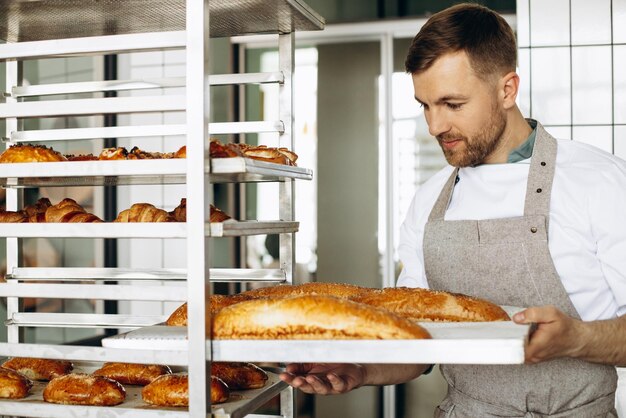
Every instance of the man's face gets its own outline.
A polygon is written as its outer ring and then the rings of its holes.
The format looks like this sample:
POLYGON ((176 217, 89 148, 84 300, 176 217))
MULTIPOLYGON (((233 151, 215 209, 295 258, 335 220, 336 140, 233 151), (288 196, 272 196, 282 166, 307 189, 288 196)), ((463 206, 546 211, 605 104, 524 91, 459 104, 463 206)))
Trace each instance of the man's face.
POLYGON ((428 70, 412 76, 416 100, 423 106, 430 133, 437 139, 449 164, 458 167, 467 167, 489 162, 489 157, 496 149, 506 125, 506 114, 498 99, 497 92, 497 80, 490 83, 476 76, 464 51, 444 55, 435 61, 428 70))

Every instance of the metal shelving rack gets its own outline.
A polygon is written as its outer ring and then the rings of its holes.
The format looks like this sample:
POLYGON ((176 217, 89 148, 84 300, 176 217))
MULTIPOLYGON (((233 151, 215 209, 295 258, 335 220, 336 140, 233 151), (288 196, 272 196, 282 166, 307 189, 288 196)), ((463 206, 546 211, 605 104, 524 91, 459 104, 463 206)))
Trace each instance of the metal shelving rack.
MULTIPOLYGON (((7 120, 4 141, 11 145, 22 142, 46 142, 117 137, 187 135, 187 160, 33 163, 0 165, 0 186, 7 188, 7 211, 21 208, 24 187, 150 184, 187 184, 187 223, 181 224, 0 224, 0 237, 7 238, 7 282, 0 284, 0 296, 7 299, 8 343, 0 343, 0 355, 68 359, 78 362, 113 361, 168 364, 188 369, 190 386, 189 410, 146 407, 131 390, 126 403, 106 410, 107 416, 160 417, 214 416, 236 418, 246 415, 280 392, 282 417, 293 417, 293 391, 275 378, 267 388, 238 402, 209 409, 207 380, 209 360, 219 359, 205 335, 205 305, 211 281, 243 281, 292 282, 294 264, 294 235, 298 227, 293 215, 293 180, 313 178, 310 170, 243 159, 207 160, 208 134, 229 133, 277 132, 280 145, 293 149, 293 102, 294 30, 322 30, 325 21, 300 0, 8 0, 0 3, 0 38, 8 42, 0 45, 0 59, 6 63, 5 103, 0 104, 0 118, 7 120), (20 343, 21 326, 134 328, 161 322, 164 318, 121 315, 43 314, 19 312, 19 299, 26 297, 188 301, 189 315, 185 349, 150 348, 132 349, 20 343), (24 268, 21 262, 21 239, 29 237, 108 238, 186 238, 188 269, 60 268, 24 268), (186 78, 103 81, 22 86, 20 78, 22 60, 89 54, 109 54, 172 49, 186 50, 186 78), (260 221, 207 223, 212 182, 280 181, 280 221, 260 221), (256 33, 277 33, 280 62, 279 72, 258 74, 208 75, 209 38, 256 33), (208 124, 210 85, 278 83, 280 91, 280 120, 208 124), (208 250, 211 237, 280 233, 280 268, 263 270, 239 269, 211 269, 208 250), (187 125, 122 126, 72 129, 22 130, 20 120, 26 118, 170 111, 186 111, 187 125), (156 95, 145 97, 111 97, 88 99, 46 100, 46 95, 153 89, 186 86, 186 95, 156 95), (187 282, 187 287, 129 284, 128 280, 170 283, 187 282), (39 96, 39 101, 24 100, 39 96)), ((36 417, 99 417, 104 411, 99 407, 47 405, 36 393, 20 401, 0 400, 0 414, 36 417)))

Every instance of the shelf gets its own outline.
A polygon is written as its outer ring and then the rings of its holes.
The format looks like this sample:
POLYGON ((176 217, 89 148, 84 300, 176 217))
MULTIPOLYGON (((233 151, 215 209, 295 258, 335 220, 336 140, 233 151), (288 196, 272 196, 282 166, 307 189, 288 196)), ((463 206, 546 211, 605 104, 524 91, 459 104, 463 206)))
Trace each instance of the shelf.
MULTIPOLYGON (((421 323, 431 334, 433 338, 429 340, 219 340, 207 341, 207 349, 212 351, 214 361, 291 362, 315 362, 400 363, 493 364, 522 364, 524 360, 524 350, 530 326, 526 325, 518 325, 512 322, 491 322, 489 323, 421 323)), ((113 348, 140 349, 158 345, 165 348, 183 350, 187 348, 186 327, 153 326, 139 329, 102 340, 103 346, 113 348)))
MULTIPOLYGON (((107 186, 161 184, 186 184, 187 159, 156 159, 152 160, 90 161, 0 164, 0 186, 6 187, 107 186)), ((313 175, 310 169, 270 163, 244 158, 212 158, 209 163, 212 171, 209 180, 213 183, 283 181, 290 179, 312 180, 313 175)), ((208 166, 205 171, 210 173, 208 166)))
MULTIPOLYGON (((47 382, 35 382, 29 394, 26 398, 16 400, 0 399, 0 411, 5 415, 31 417, 60 418, 76 417, 87 418, 100 418, 104 416, 126 416, 134 418, 185 418, 190 417, 186 407, 155 407, 144 402, 141 398, 141 386, 124 385, 126 392, 126 400, 121 404, 114 407, 105 408, 94 406, 61 405, 44 402, 42 393, 47 382)), ((237 391, 231 392, 231 401, 211 406, 213 418, 242 418, 263 405, 288 386, 279 379, 277 374, 268 371, 268 383, 260 389, 237 391)), ((98 366, 83 368, 76 366, 75 370, 79 372, 92 372, 98 366)))
POLYGON ((93 328, 97 327, 102 328, 127 329, 137 328, 162 323, 167 320, 168 315, 154 316, 125 315, 115 314, 92 314, 82 313, 78 314, 64 313, 14 313, 10 319, 5 322, 5 325, 14 325, 22 327, 47 327, 70 328, 93 328))
MULTIPOLYGON (((185 30, 185 0, 110 0, 105 2, 97 0, 6 0, 0 3, 0 38, 10 42, 18 42, 106 35, 185 30)), ((257 33, 288 33, 294 31, 323 29, 325 20, 300 0, 210 0, 209 8, 211 18, 210 37, 221 37, 257 33)))
MULTIPOLYGON (((187 238, 187 223, 172 222, 152 223, 122 223, 104 222, 102 223, 0 223, 0 237, 23 238, 42 238, 46 237, 65 238, 187 238)), ((220 223, 207 223, 205 227, 206 236, 215 237, 230 237, 269 234, 292 233, 298 231, 299 223, 286 221, 235 221, 230 220, 220 223)))

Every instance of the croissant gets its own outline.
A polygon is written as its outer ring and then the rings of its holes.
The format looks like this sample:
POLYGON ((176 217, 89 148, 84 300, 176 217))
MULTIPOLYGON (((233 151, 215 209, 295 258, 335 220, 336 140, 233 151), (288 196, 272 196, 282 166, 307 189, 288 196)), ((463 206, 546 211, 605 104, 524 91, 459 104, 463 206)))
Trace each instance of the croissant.
MULTIPOLYGON (((45 213, 45 222, 79 223, 85 223, 102 222, 102 220, 96 216, 85 211, 84 208, 72 199, 67 198, 64 199, 56 205, 50 206, 45 213)), ((37 222, 32 220, 31 220, 33 222, 37 222)))
POLYGON ((182 146, 181 148, 174 153, 173 158, 186 158, 186 146, 182 146))
POLYGON ((225 145, 217 139, 213 138, 210 141, 209 148, 210 158, 225 158, 236 157, 241 156, 241 151, 235 147, 225 145))
POLYGON ((166 211, 155 207, 154 205, 146 203, 135 203, 130 208, 120 212, 114 222, 173 222, 174 218, 166 211))
POLYGON ((0 163, 15 163, 38 162, 51 162, 66 161, 65 157, 51 148, 40 145, 17 144, 6 149, 0 156, 0 163))
POLYGON ((52 206, 51 201, 47 198, 40 198, 36 203, 32 205, 28 205, 24 207, 23 211, 26 216, 29 217, 36 214, 45 213, 48 208, 52 206))
POLYGON ((101 152, 98 157, 99 160, 126 160, 128 156, 128 151, 123 147, 118 147, 116 148, 104 148, 101 152))
MULTIPOLYGON (((180 204, 172 211, 168 214, 177 222, 186 222, 186 198, 182 198, 180 204)), ((210 222, 222 222, 228 219, 231 219, 231 217, 221 210, 210 204, 210 222)))
POLYGON ((28 222, 28 218, 27 218, 22 211, 6 211, 2 210, 0 213, 0 223, 17 223, 28 222))
POLYGON ((271 148, 264 146, 254 147, 243 150, 243 156, 246 157, 262 161, 279 164, 288 165, 290 160, 282 153, 275 148, 271 148))

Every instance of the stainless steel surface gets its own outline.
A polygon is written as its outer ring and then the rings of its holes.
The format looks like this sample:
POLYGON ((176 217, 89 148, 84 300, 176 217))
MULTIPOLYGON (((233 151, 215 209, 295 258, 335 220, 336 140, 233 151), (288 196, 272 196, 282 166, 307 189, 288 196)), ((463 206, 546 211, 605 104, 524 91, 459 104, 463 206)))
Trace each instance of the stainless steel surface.
MULTIPOLYGON (((184 30, 186 21, 185 0, 111 0, 104 2, 96 0, 6 0, 0 3, 0 38, 10 42, 146 32, 184 30)), ((210 37, 219 37, 255 33, 284 33, 296 30, 318 30, 324 28, 324 19, 299 0, 210 0, 211 21, 210 30, 210 37)))
MULTIPOLYGON (((187 279, 187 269, 152 269, 130 268, 37 268, 14 268, 6 276, 7 282, 16 280, 23 281, 33 280, 38 281, 86 281, 95 280, 118 281, 156 280, 165 281, 179 281, 187 279)), ((285 271, 278 269, 243 269, 210 268, 211 280, 215 282, 285 282, 285 271)))
POLYGON ((23 312, 14 314, 6 322, 7 325, 16 325, 22 327, 50 327, 73 328, 128 328, 136 328, 145 326, 149 326, 164 322, 168 317, 167 315, 155 316, 147 316, 112 314, 92 314, 82 313, 78 314, 66 313, 27 313, 23 312))
POLYGON ((0 297, 15 296, 23 298, 45 298, 78 299, 121 300, 154 301, 185 301, 187 297, 186 289, 181 286, 114 285, 92 284, 88 285, 80 284, 21 283, 0 283, 0 297))
POLYGON ((266 234, 281 234, 298 232, 299 222, 287 221, 238 221, 234 222, 226 221, 219 223, 214 223, 206 224, 206 232, 207 236, 216 237, 225 237, 242 236, 266 234))

